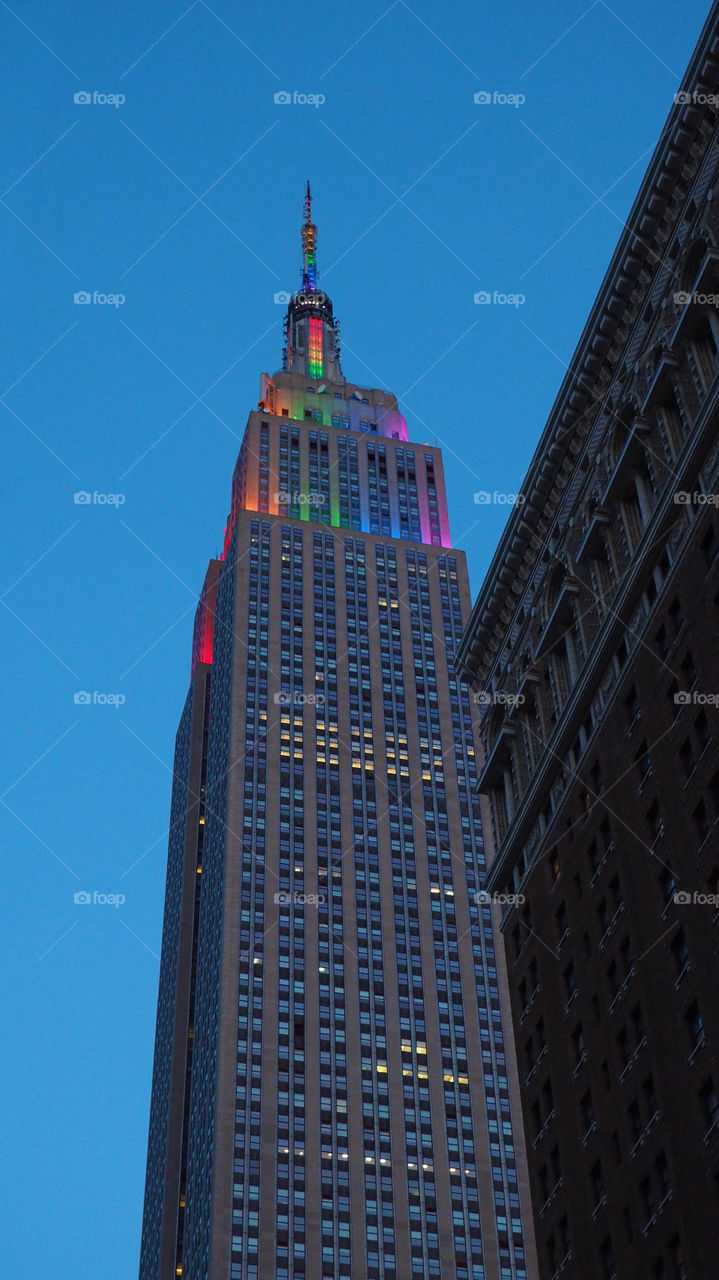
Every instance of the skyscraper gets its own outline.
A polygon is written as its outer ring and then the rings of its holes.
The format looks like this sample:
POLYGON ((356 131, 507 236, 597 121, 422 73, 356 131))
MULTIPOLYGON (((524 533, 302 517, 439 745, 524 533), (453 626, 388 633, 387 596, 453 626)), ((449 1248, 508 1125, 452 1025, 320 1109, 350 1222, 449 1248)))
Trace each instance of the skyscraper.
POLYGON ((282 371, 262 376, 259 406, 250 413, 235 472, 223 558, 211 561, 197 613, 190 689, 177 735, 140 1280, 301 1280, 421 1280, 528 1280, 533 1271, 524 1168, 506 1027, 503 971, 495 956, 490 908, 479 896, 484 860, 478 803, 475 729, 469 695, 456 678, 451 660, 470 611, 465 557, 451 548, 440 450, 411 443, 394 395, 345 381, 331 300, 319 290, 308 184, 304 220, 302 285, 288 303, 282 371))
POLYGON ((502 925, 507 948, 542 1280, 634 1280, 706 1280, 719 1274, 719 1015, 716 960, 719 954, 719 664, 716 657, 719 598, 719 207, 719 3, 714 2, 523 485, 523 504, 513 512, 476 604, 457 662, 483 696, 485 764, 480 782, 493 818, 488 831, 489 888, 510 891, 502 925))

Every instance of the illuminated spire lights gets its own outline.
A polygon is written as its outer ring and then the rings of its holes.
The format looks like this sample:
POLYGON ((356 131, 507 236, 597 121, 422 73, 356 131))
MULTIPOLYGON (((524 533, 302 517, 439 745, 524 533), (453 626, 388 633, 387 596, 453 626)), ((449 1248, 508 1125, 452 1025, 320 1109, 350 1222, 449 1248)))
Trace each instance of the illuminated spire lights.
POLYGON ((307 321, 308 345, 307 368, 309 377, 315 379, 323 376, 323 327, 321 318, 312 316, 307 321))
POLYGON ((308 180, 304 205, 305 220, 302 230, 302 240, 304 260, 303 279, 303 292, 315 292, 317 284, 316 252, 317 230, 311 219, 311 199, 310 184, 308 180))

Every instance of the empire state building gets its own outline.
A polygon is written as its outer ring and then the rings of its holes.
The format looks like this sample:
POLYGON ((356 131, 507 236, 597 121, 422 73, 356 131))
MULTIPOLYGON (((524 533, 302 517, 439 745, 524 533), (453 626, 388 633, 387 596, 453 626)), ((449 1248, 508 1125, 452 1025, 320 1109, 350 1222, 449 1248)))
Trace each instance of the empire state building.
POLYGON ((451 548, 441 451, 410 440, 394 395, 347 381, 340 364, 339 325, 319 282, 309 186, 304 206, 302 287, 289 300, 281 371, 261 377, 260 403, 249 414, 234 476, 222 558, 210 561, 196 616, 190 685, 176 741, 140 1272, 141 1280, 530 1280, 536 1274, 504 975, 495 950, 490 907, 482 896, 484 857, 477 785, 478 739, 470 696, 455 674, 453 658, 471 608, 464 553, 451 548))

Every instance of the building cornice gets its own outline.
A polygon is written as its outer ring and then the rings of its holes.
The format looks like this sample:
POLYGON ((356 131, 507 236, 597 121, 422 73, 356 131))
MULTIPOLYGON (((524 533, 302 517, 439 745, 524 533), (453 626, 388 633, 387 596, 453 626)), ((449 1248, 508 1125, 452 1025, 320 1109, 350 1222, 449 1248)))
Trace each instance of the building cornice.
MULTIPOLYGON (((715 437, 719 415, 719 380, 714 385, 703 406, 695 433, 688 442, 680 466, 646 527, 631 570, 618 597, 614 600, 585 665, 557 724, 538 768, 489 870, 486 886, 490 891, 502 890, 542 808, 555 776, 564 763, 568 751, 595 695, 599 681, 626 630, 638 600, 645 588, 648 570, 653 563, 662 538, 685 507, 675 503, 675 492, 693 481, 715 437)), ((480 790, 485 784, 486 769, 479 781, 480 790)))
POLYGON ((684 94, 690 101, 674 102, 640 188, 534 454, 522 486, 523 503, 513 509, 474 606, 455 661, 461 678, 482 681, 493 662, 496 646, 492 642, 512 597, 523 589, 573 467, 572 455, 576 454, 609 385, 613 366, 607 366, 607 357, 621 327, 627 325, 629 300, 645 268, 648 243, 652 241, 670 204, 678 177, 707 111, 693 100, 698 91, 715 91, 719 75, 719 0, 715 0, 684 79, 684 94))

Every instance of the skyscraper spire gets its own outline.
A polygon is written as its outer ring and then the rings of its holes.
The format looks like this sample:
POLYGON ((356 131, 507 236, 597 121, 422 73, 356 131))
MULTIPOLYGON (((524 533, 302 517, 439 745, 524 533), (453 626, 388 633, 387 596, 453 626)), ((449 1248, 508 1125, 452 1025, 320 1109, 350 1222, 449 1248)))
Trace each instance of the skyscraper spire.
POLYGON ((315 255, 317 232, 316 226, 311 222, 311 193, 309 179, 306 186, 306 193, 304 203, 304 223, 302 229, 303 261, 303 289, 304 293, 316 291, 317 279, 316 254, 315 255))

